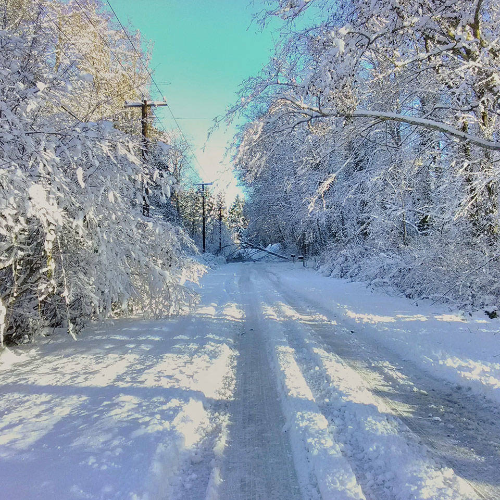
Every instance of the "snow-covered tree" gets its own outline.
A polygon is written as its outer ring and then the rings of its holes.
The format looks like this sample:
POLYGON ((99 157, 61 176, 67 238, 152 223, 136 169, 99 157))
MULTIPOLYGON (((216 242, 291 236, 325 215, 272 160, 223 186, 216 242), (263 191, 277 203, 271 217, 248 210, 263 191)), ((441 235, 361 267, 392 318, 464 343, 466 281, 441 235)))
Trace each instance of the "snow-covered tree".
MULTIPOLYGON (((103 119, 114 116, 119 104, 89 115, 90 96, 98 103, 104 103, 107 92, 97 86, 83 51, 79 54, 77 45, 64 45, 58 38, 59 31, 52 26, 48 16, 67 12, 74 4, 60 4, 54 1, 27 2, 7 2, 0 34, 0 231, 0 295, 1 341, 24 341, 43 327, 65 325, 73 336, 88 319, 136 311, 154 315, 177 312, 192 303, 193 295, 183 284, 186 279, 195 279, 201 268, 186 255, 193 244, 181 229, 164 220, 142 217, 141 185, 144 181, 157 183, 166 198, 173 179, 165 174, 161 180, 154 163, 144 164, 139 157, 140 137, 120 130, 120 123, 103 119)), ((112 38, 109 26, 101 18, 99 26, 112 38)), ((91 36, 88 30, 81 32, 82 37, 91 36)), ((124 59, 131 67, 133 61, 124 59)))
POLYGON ((497 2, 480 0, 475 2, 430 0, 421 2, 352 0, 341 5, 331 0, 289 1, 268 1, 265 16, 279 15, 287 22, 275 55, 260 76, 248 80, 229 117, 243 113, 250 123, 239 133, 236 166, 248 189, 249 234, 264 243, 275 241, 306 247, 312 253, 321 253, 328 271, 396 285, 409 295, 451 296, 467 305, 498 301, 499 255, 495 249, 498 242, 498 164, 500 147, 498 113, 500 75, 499 10, 497 2))
POLYGON ((240 240, 242 235, 248 224, 245 215, 245 201, 243 197, 238 194, 235 198, 230 207, 227 214, 226 221, 229 230, 233 235, 236 240, 240 240))

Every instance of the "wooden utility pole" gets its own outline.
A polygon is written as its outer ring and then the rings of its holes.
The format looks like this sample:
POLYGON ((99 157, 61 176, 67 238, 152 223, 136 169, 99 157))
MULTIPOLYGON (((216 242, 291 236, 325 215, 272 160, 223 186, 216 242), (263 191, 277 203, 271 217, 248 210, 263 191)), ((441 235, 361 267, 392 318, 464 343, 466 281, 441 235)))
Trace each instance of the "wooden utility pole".
POLYGON ((219 196, 218 203, 218 207, 219 227, 219 255, 222 251, 222 229, 223 215, 224 205, 223 200, 221 196, 219 196))
MULTIPOLYGON (((146 163, 148 154, 148 111, 150 107, 168 106, 167 102, 163 101, 157 102, 144 99, 142 102, 125 102, 125 108, 137 107, 141 107, 141 121, 142 143, 142 158, 144 163, 146 163)), ((149 194, 149 190, 145 184, 144 179, 142 179, 143 215, 149 217, 150 213, 148 196, 149 194)))
POLYGON ((203 183, 195 184, 201 186, 202 200, 202 216, 203 224, 202 229, 203 249, 203 253, 205 253, 206 249, 206 221, 205 200, 205 186, 213 185, 213 181, 209 183, 203 183))
POLYGON ((223 220, 222 213, 222 205, 219 205, 219 255, 222 251, 222 218, 223 220))

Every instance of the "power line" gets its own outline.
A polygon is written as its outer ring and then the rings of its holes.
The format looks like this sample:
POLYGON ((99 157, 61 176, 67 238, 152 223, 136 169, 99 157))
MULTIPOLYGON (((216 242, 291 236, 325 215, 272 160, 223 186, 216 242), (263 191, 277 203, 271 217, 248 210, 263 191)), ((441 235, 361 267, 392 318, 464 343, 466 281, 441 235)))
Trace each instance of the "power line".
MULTIPOLYGON (((171 135, 169 130, 168 132, 165 126, 156 113, 154 108, 151 108, 152 112, 154 116, 158 121, 162 127, 160 131, 164 132, 169 138, 171 141, 172 139, 171 135)), ((191 163, 192 162, 187 162, 187 167, 189 170, 191 172, 197 177, 199 178, 199 172, 196 171, 193 167, 191 163)), ((189 144, 184 138, 185 143, 189 148, 189 144)))
MULTIPOLYGON (((75 2, 81 11, 95 30, 96 33, 110 50, 110 54, 114 56, 115 59, 122 68, 130 83, 130 90, 134 90, 141 94, 142 94, 142 89, 137 88, 132 80, 128 71, 127 70, 113 51, 113 49, 106 39, 102 35, 97 27, 79 2, 75 0, 75 2)), ((152 80, 152 75, 142 61, 142 55, 138 52, 129 36, 113 9, 110 4, 110 6, 122 29, 137 55, 139 60, 146 70, 146 71, 152 80)), ((57 29, 63 34, 62 29, 58 25, 54 23, 57 29)), ((84 54, 81 55, 93 66, 93 63, 86 58, 84 54)), ((165 128, 158 116, 155 114, 156 118, 162 125, 165 128)), ((102 77, 99 71, 94 67, 96 72, 102 77)), ((71 42, 67 36, 66 38, 71 42)))
MULTIPOLYGON (((106 81, 106 79, 99 70, 95 67, 94 62, 89 59, 84 53, 80 52, 78 53, 87 61, 99 77, 104 81, 106 81)), ((75 45, 75 44, 71 39, 55 21, 51 19, 51 21, 54 26, 59 32, 70 44, 75 45)), ((130 89, 128 89, 121 94, 119 94, 118 97, 124 96, 124 94, 130 90, 134 90, 140 92, 140 90, 134 86, 133 82, 129 81, 131 84, 130 89)), ((111 99, 100 104, 103 104, 112 100, 117 97, 116 95, 112 95, 108 92, 103 92, 111 99)), ((91 111, 85 116, 84 120, 77 119, 81 122, 85 120, 89 115, 93 111, 91 111)), ((63 50, 59 49, 63 55, 67 56, 63 50)), ((129 74, 125 73, 130 79, 129 74)))
POLYGON ((195 161, 205 176, 207 175, 207 173, 198 160, 197 156, 196 155, 193 151, 190 144, 187 140, 170 106, 167 103, 167 108, 169 111, 176 125, 188 148, 193 156, 195 160, 195 161))
MULTIPOLYGON (((141 55, 135 46, 132 40, 124 26, 117 15, 109 0, 106 1, 118 22, 129 41, 133 49, 137 54, 140 58, 141 63, 148 74, 162 99, 166 102, 166 98, 149 70, 142 60, 141 55)), ((201 165, 189 142, 186 138, 184 133, 177 120, 169 104, 166 105, 182 137, 185 142, 187 147, 192 155, 196 163, 203 173, 205 175, 207 175, 206 171, 201 165)))
POLYGON ((177 120, 189 120, 206 121, 212 121, 212 118, 205 118, 187 117, 176 117, 177 120))
MULTIPOLYGON (((88 17, 86 13, 83 11, 84 14, 91 23, 96 30, 96 32, 103 40, 107 45, 116 60, 125 72, 125 73, 129 80, 130 86, 130 90, 135 90, 142 94, 142 90, 135 86, 134 82, 130 81, 130 76, 127 71, 121 63, 116 55, 112 52, 112 48, 107 42, 100 34, 95 26, 88 17)), ((71 40, 71 39, 55 21, 54 19, 49 19, 55 27, 65 38, 70 44, 75 45, 75 42, 71 40)), ((88 58, 83 52, 79 51, 79 53, 91 66, 96 72, 104 81, 106 80, 95 66, 95 63, 88 58)), ((64 55, 66 55, 63 50, 59 49, 64 55)), ((82 9, 79 3, 78 6, 82 9)))
MULTIPOLYGON (((206 171, 201 165, 198 159, 177 120, 169 104, 167 102, 167 107, 182 137, 185 142, 187 147, 190 151, 196 163, 206 176, 206 171)), ((124 26, 121 22, 111 4, 109 0, 106 0, 113 13, 125 34, 130 42, 131 45, 138 55, 140 55, 124 26)), ((166 101, 165 97, 150 71, 142 61, 142 59, 140 59, 143 66, 150 77, 152 82, 155 86, 163 100, 166 101)))
POLYGON ((203 183, 195 184, 201 186, 202 200, 202 216, 203 222, 202 233, 203 249, 203 253, 205 253, 206 249, 206 218, 205 197, 205 186, 209 186, 213 184, 213 182, 209 182, 211 183, 203 183))
POLYGON ((125 75, 127 76, 130 81, 131 85, 131 89, 139 91, 139 89, 135 87, 135 85, 126 69, 123 65, 118 57, 114 54, 113 49, 107 40, 102 35, 99 31, 98 28, 81 5, 78 0, 75 0, 75 2, 81 11, 93 27, 98 35, 103 41, 110 50, 110 54, 112 54, 116 60, 123 70, 125 75))
MULTIPOLYGON (((113 49, 105 38, 100 33, 97 26, 93 23, 92 19, 88 16, 79 2, 75 0, 76 3, 96 32, 110 50, 110 52, 118 63, 122 68, 129 81, 130 87, 128 90, 134 90, 141 94, 142 94, 142 89, 137 88, 135 85, 126 69, 115 54, 114 55, 113 49)), ((152 80, 154 80, 151 74, 142 61, 142 55, 139 53, 119 19, 117 18, 119 23, 137 55, 139 60, 152 80)), ((51 21, 57 30, 61 33, 69 43, 74 45, 74 43, 62 29, 61 27, 57 25, 52 18, 51 21)), ((95 71, 104 81, 105 79, 97 68, 95 68, 94 63, 87 58, 86 55, 82 53, 82 57, 92 66, 95 71)), ((160 124, 163 129, 163 132, 168 133, 165 126, 157 114, 153 112, 156 119, 160 124)), ((108 102, 117 97, 108 93, 109 100, 108 102)), ((70 114, 79 121, 83 121, 71 113, 70 114)), ((189 144, 184 136, 184 140, 189 148, 189 144)), ((121 96, 125 96, 126 91, 121 94, 121 96)), ((64 110, 70 112, 65 107, 64 110)), ((60 50, 65 56, 64 51, 60 50)), ((165 101, 165 97, 162 94, 162 96, 165 101)), ((116 13, 113 11, 116 17, 116 13)))
POLYGON ((106 0, 115 17, 120 25, 124 33, 128 39, 133 49, 139 57, 141 63, 156 87, 161 97, 166 100, 148 68, 147 67, 142 60, 142 54, 138 51, 133 42, 129 34, 120 20, 112 6, 109 0, 106 0))
MULTIPOLYGON (((130 89, 128 89, 121 94, 118 94, 118 97, 125 97, 125 93, 130 90, 141 91, 135 85, 126 69, 121 63, 118 58, 113 52, 113 49, 106 40, 99 32, 96 26, 85 12, 78 0, 74 0, 89 22, 94 28, 99 36, 108 47, 115 59, 122 68, 130 83, 130 89)), ((76 46, 76 44, 65 32, 58 24, 55 19, 47 19, 67 42, 71 46, 76 46)), ((100 106, 95 107, 82 119, 80 118, 63 104, 59 103, 60 108, 73 118, 80 123, 85 123, 85 119, 100 106)), ((94 62, 89 59, 85 53, 79 50, 79 55, 89 64, 102 81, 106 81, 106 79, 99 70, 95 66, 94 62)), ((112 101, 117 95, 113 95, 106 91, 103 92, 110 99, 102 101, 99 105, 112 101)), ((72 127, 66 127, 53 134, 71 137, 65 131, 72 127)), ((163 132, 169 135, 164 124, 157 115, 153 112, 154 115, 163 128, 163 132)), ((0 166, 13 165, 17 165, 16 160, 11 160, 0 164, 0 166)), ((111 143, 121 143, 121 141, 117 141, 107 138, 99 138, 99 140, 104 140, 111 143)), ((61 47, 57 47, 62 55, 69 59, 71 59, 61 47)), ((72 61, 64 71, 63 74, 69 71, 76 61, 72 61)), ((192 172, 196 175, 199 174, 188 164, 192 172)), ((43 133, 41 132, 33 131, 32 133, 43 133)), ((184 137, 187 145, 190 145, 184 137)), ((49 87, 48 91, 53 92, 49 87)))
MULTIPOLYGON (((129 90, 135 90, 142 95, 142 89, 138 88, 127 70, 114 52, 112 47, 99 31, 99 29, 85 11, 79 1, 74 0, 78 7, 104 43, 110 50, 111 55, 113 56, 123 70, 129 82, 130 88, 119 95, 124 96, 129 90)), ((142 55, 138 50, 114 10, 109 1, 108 4, 121 27, 132 48, 138 57, 138 59, 165 102, 165 97, 161 91, 154 78, 142 59, 142 55)), ((179 131, 186 146, 199 168, 206 174, 205 170, 201 165, 198 159, 170 107, 167 105, 174 121, 179 131)), ((71 46, 76 44, 53 19, 48 19, 71 46)), ((80 53, 81 57, 88 62, 95 72, 104 81, 106 81, 102 74, 95 66, 94 62, 89 59, 85 53, 80 53)), ((163 132, 168 134, 165 126, 159 116, 153 111, 154 116, 161 126, 163 132)), ((105 92, 110 99, 99 104, 104 104, 111 101, 118 96, 105 92)), ((63 107, 63 109, 79 122, 83 121, 67 109, 63 107)), ((196 175, 200 175, 193 168, 189 164, 190 170, 196 175)), ((59 49, 64 56, 68 57, 62 49, 59 49)), ((84 119, 87 118, 92 111, 90 111, 84 119)))

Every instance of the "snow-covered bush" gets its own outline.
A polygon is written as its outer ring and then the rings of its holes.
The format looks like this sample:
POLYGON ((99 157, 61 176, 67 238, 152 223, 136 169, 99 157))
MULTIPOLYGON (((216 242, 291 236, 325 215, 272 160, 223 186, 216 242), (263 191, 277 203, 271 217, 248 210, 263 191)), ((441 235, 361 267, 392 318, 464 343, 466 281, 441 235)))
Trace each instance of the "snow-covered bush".
POLYGON ((192 292, 182 284, 187 280, 196 279, 202 267, 186 255, 193 249, 191 241, 181 229, 161 219, 142 217, 142 188, 152 171, 136 156, 140 149, 140 140, 117 129, 112 122, 104 120, 94 122, 77 120, 63 103, 83 101, 90 90, 88 75, 71 62, 65 67, 51 63, 50 31, 44 34, 43 23, 37 24, 31 20, 13 30, 0 30, 0 297, 5 313, 0 316, 4 340, 18 342, 28 339, 41 327, 65 325, 73 336, 87 319, 124 313, 139 312, 156 315, 177 312, 190 304, 194 298, 192 292))

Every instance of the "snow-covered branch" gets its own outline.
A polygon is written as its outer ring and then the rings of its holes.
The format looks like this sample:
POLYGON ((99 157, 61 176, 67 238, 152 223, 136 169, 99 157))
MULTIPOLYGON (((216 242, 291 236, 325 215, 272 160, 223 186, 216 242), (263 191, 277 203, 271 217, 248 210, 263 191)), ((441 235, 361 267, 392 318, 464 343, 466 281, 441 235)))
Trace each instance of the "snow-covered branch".
POLYGON ((500 143, 489 141, 468 133, 459 130, 446 124, 432 120, 394 113, 358 109, 348 116, 364 118, 376 118, 383 121, 393 121, 405 123, 430 130, 435 130, 454 137, 462 141, 466 141, 479 147, 490 150, 496 151, 500 151, 500 143))
MULTIPOLYGON (((141 98, 143 76, 135 63, 139 57, 121 30, 115 31, 95 0, 86 0, 84 15, 88 22, 80 24, 82 9, 79 1, 43 0, 43 8, 33 17, 29 10, 17 11, 18 2, 7 2, 2 13, 2 22, 16 21, 11 29, 0 29, 0 228, 0 342, 24 342, 46 327, 65 327, 73 335, 90 319, 141 312, 147 315, 160 315, 178 312, 192 303, 195 294, 183 285, 186 280, 196 280, 202 268, 188 256, 194 249, 193 242, 181 228, 155 208, 172 206, 169 198, 176 179, 168 171, 174 160, 170 145, 151 144, 149 158, 145 162, 140 156, 140 119, 136 112, 123 109, 123 100, 141 98), (144 217, 142 209, 145 195, 158 200, 151 217, 144 217), (89 22, 94 34, 89 38, 89 22)), ((150 139, 160 138, 160 133, 152 130, 150 139)), ((178 157, 175 166, 179 172, 181 166, 178 157)))
MULTIPOLYGON (((240 103, 232 109, 252 119, 237 137, 238 153, 234 159, 241 179, 249 188, 250 198, 245 206, 249 217, 248 236, 264 245, 273 243, 319 256, 327 273, 392 285, 408 296, 444 295, 447 290, 466 306, 500 302, 500 263, 490 259, 486 269, 476 267, 500 243, 499 174, 500 146, 499 96, 500 74, 500 4, 479 0, 388 2, 313 0, 315 19, 305 16, 303 30, 287 22, 279 48, 260 78, 247 81, 240 103)), ((283 8, 288 20, 298 18, 305 3, 286 0, 267 0, 276 15, 283 8)))

